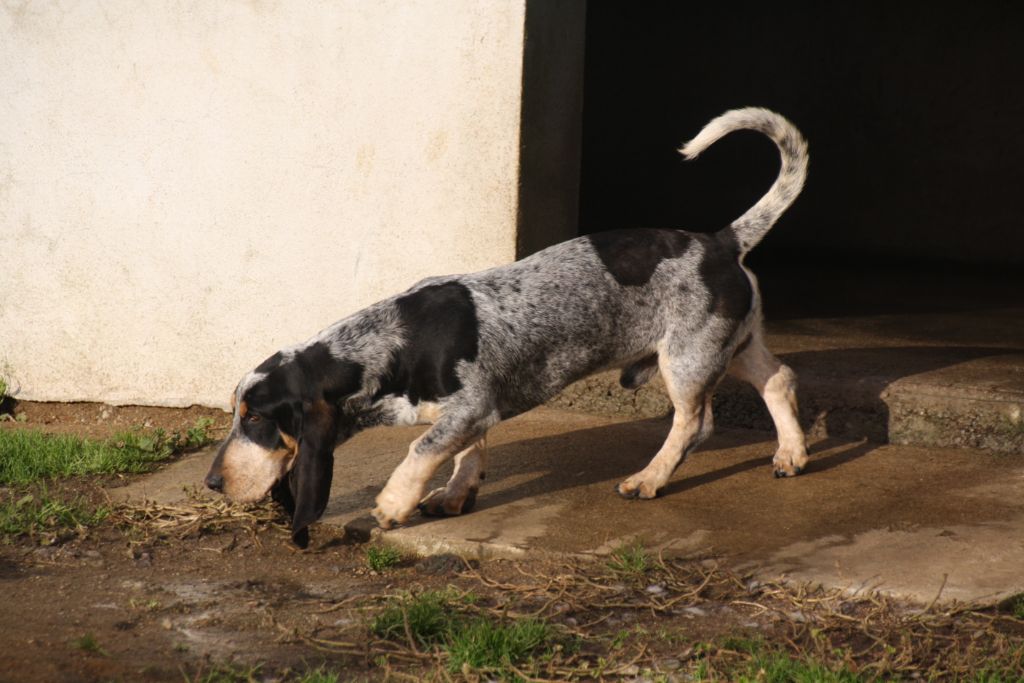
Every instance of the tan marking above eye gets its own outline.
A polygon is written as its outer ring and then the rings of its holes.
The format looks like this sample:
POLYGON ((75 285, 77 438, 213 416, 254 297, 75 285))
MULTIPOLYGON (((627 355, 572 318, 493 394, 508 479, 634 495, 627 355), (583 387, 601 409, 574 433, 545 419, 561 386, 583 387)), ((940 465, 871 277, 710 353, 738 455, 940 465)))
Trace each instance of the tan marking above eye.
POLYGON ((245 417, 248 411, 248 407, 247 402, 243 401, 239 404, 239 408, 238 412, 240 417, 245 417))

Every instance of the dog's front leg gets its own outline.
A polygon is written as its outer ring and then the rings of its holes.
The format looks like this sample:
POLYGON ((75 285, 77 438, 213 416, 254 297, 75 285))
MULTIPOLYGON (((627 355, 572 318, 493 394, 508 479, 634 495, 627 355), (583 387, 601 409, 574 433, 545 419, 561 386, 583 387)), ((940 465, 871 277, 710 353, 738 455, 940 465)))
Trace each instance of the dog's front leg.
POLYGON ((381 528, 387 529, 407 521, 423 498, 427 483, 440 465, 471 443, 481 438, 488 425, 475 421, 459 420, 447 414, 436 424, 411 444, 407 456, 393 472, 384 488, 377 498, 373 514, 381 528))

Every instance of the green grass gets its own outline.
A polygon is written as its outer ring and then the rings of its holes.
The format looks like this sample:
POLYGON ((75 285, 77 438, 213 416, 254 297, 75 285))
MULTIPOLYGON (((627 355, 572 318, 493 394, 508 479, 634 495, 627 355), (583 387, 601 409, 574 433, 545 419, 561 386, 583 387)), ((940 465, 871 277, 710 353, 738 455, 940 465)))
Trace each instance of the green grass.
POLYGON ((196 683, 248 683, 257 681, 262 665, 258 665, 249 667, 243 667, 231 664, 216 665, 208 671, 201 672, 192 680, 196 683))
POLYGON ((1024 620, 1024 594, 1019 594, 1012 602, 1011 613, 1016 619, 1024 620))
MULTIPOLYGON (((794 657, 785 652, 769 648, 762 640, 743 637, 728 637, 721 641, 719 649, 744 655, 745 659, 731 664, 723 670, 716 667, 713 674, 706 661, 700 662, 693 674, 696 681, 731 681, 737 683, 861 683, 869 680, 851 671, 843 665, 831 667, 810 657, 794 657)), ((704 650, 714 650, 714 646, 705 646, 704 650)))
POLYGON ((148 471, 153 464, 166 459, 177 453, 203 446, 211 440, 208 431, 213 421, 204 417, 184 434, 166 432, 159 429, 150 432, 134 431, 122 432, 105 441, 96 441, 71 435, 48 434, 37 430, 0 430, 0 485, 23 485, 49 478, 91 474, 132 473, 148 471))
POLYGON ((416 595, 400 596, 390 601, 383 611, 375 617, 371 624, 371 631, 379 637, 405 643, 410 635, 418 647, 426 648, 443 643, 449 638, 459 618, 452 593, 448 591, 427 591, 416 595), (408 623, 408 636, 405 630, 408 623))
POLYGON ((340 675, 329 671, 322 667, 301 673, 289 672, 283 675, 273 675, 264 671, 264 665, 246 666, 230 663, 223 663, 205 671, 201 671, 191 678, 185 677, 186 683, 255 683, 266 680, 280 681, 282 683, 338 683, 341 679, 340 675))
POLYGON ((632 544, 619 546, 612 554, 611 558, 607 561, 607 566, 614 571, 626 574, 638 575, 646 573, 651 567, 651 560, 649 555, 638 538, 632 544))
POLYGON ((510 664, 518 664, 544 648, 552 638, 552 628, 544 622, 534 619, 523 619, 506 624, 494 622, 488 619, 480 618, 456 628, 447 645, 450 657, 449 668, 453 671, 460 671, 465 663, 476 669, 491 669, 502 670, 510 664))
POLYGON ((295 683, 337 683, 341 680, 339 674, 330 672, 321 668, 316 670, 308 672, 295 679, 295 683))
POLYGON ((100 646, 94 635, 91 633, 85 633, 82 637, 75 639, 72 643, 75 647, 83 651, 98 654, 103 656, 107 656, 107 654, 100 646))
POLYGON ((63 529, 77 529, 96 525, 103 521, 111 511, 105 507, 94 507, 81 499, 64 501, 49 497, 44 490, 38 494, 29 493, 19 497, 0 500, 0 533, 6 538, 21 535, 30 535, 42 532, 63 529))
POLYGON ((365 551, 367 564, 370 569, 378 572, 382 572, 398 565, 402 559, 401 553, 395 548, 388 546, 369 546, 365 551))
POLYGON ((748 663, 745 671, 739 672, 735 679, 739 683, 857 683, 867 680, 845 668, 832 669, 821 663, 808 659, 795 659, 784 653, 757 654, 752 661, 748 663))
POLYGON ((474 597, 450 591, 428 591, 415 595, 396 596, 373 620, 370 630, 377 636, 407 645, 410 637, 420 650, 438 648, 449 653, 449 669, 458 672, 465 664, 475 669, 485 669, 503 675, 509 675, 508 666, 519 664, 534 656, 550 652, 555 644, 553 629, 547 623, 531 618, 507 621, 498 621, 488 615, 470 615, 467 610, 474 602, 474 597))

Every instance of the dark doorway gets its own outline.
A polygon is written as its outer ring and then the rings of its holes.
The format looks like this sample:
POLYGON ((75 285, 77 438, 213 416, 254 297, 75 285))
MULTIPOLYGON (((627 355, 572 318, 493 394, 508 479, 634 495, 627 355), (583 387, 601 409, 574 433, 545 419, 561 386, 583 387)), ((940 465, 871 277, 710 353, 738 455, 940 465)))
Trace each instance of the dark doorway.
POLYGON ((804 193, 748 260, 765 285, 768 315, 797 316, 946 308, 1019 305, 1024 293, 1024 215, 1020 198, 1024 192, 1024 4, 1012 1, 950 4, 915 2, 781 3, 634 3, 590 1, 587 11, 580 219, 581 233, 631 226, 675 227, 710 232, 729 224, 767 190, 779 167, 774 145, 754 133, 738 133, 721 140, 696 162, 685 162, 674 150, 712 117, 732 107, 755 105, 777 110, 796 122, 810 142, 811 171, 804 193))

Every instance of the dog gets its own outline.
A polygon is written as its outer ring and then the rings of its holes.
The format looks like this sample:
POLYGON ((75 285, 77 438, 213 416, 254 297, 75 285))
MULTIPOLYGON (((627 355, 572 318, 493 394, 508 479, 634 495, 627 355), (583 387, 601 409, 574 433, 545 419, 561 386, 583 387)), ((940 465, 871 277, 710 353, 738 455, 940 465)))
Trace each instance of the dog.
POLYGON ((688 453, 713 433, 712 392, 727 372, 753 384, 764 399, 777 430, 778 448, 772 460, 776 477, 799 475, 807 462, 805 439, 797 418, 796 375, 768 351, 764 343, 760 295, 755 277, 744 265, 744 256, 760 241, 802 190, 808 162, 807 145, 799 131, 785 118, 764 108, 732 109, 709 122, 680 152, 691 160, 724 135, 742 128, 761 132, 777 143, 782 169, 767 194, 725 229, 708 235, 667 229, 632 229, 596 233, 557 244, 514 263, 471 274, 430 278, 333 324, 304 343, 276 352, 243 378, 232 395, 233 424, 206 477, 206 485, 236 501, 253 502, 271 494, 292 517, 292 542, 307 547, 309 526, 323 514, 329 496, 335 447, 361 430, 381 425, 432 424, 413 444, 376 499, 373 515, 384 530, 407 521, 418 507, 424 515, 459 515, 472 509, 485 471, 485 434, 494 425, 548 401, 570 383, 603 369, 621 368, 620 385, 634 390, 660 371, 675 410, 667 439, 647 466, 618 484, 617 493, 628 498, 653 499, 688 453), (454 472, 446 486, 424 495, 427 482, 441 464, 454 457, 454 472))

